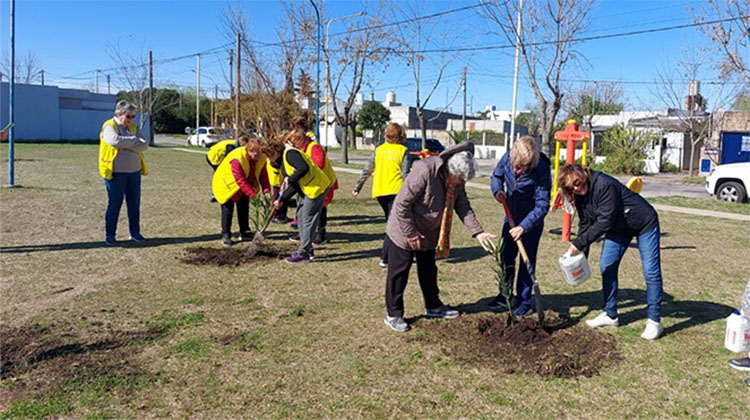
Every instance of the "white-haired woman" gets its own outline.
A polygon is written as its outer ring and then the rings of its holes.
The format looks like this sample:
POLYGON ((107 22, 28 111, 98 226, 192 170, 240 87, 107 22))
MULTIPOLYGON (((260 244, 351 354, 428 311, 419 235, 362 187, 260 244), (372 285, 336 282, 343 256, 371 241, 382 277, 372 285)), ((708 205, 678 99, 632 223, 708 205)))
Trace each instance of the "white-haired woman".
POLYGON ((473 157, 474 144, 466 142, 448 149, 438 156, 421 160, 414 165, 396 197, 387 224, 386 233, 390 239, 385 299, 387 314, 384 322, 395 331, 403 332, 410 329, 404 319, 404 309, 403 296, 413 258, 416 257, 418 278, 424 299, 425 315, 432 318, 456 318, 459 312, 441 303, 437 281, 436 252, 446 257, 449 249, 450 225, 454 209, 471 234, 487 251, 486 242, 498 236, 483 231, 470 205, 464 187, 465 182, 473 178, 476 172, 477 164, 473 157))
POLYGON ((148 173, 143 153, 148 147, 148 142, 139 129, 138 124, 134 122, 136 108, 132 103, 125 101, 119 101, 116 106, 113 118, 104 122, 100 134, 99 165, 99 171, 106 185, 108 196, 108 203, 105 215, 105 230, 106 234, 105 243, 109 245, 116 245, 115 237, 120 209, 124 198, 126 202, 129 224, 130 240, 141 243, 145 240, 140 231, 140 206, 141 176, 148 173))
MULTIPOLYGON (((499 161, 491 176, 490 182, 493 195, 500 202, 501 196, 505 196, 512 218, 518 225, 511 228, 507 214, 504 221, 502 233, 504 239, 500 257, 506 266, 506 282, 513 284, 516 262, 519 250, 515 241, 519 240, 523 243, 532 265, 535 266, 538 247, 543 230, 543 221, 549 209, 551 184, 550 167, 550 160, 540 151, 533 137, 524 136, 514 143, 512 148, 499 161)), ((524 263, 519 264, 516 287, 517 305, 514 314, 518 316, 525 316, 532 312, 531 298, 532 294, 532 281, 524 263)), ((490 308, 511 307, 499 293, 496 298, 489 304, 490 308)))

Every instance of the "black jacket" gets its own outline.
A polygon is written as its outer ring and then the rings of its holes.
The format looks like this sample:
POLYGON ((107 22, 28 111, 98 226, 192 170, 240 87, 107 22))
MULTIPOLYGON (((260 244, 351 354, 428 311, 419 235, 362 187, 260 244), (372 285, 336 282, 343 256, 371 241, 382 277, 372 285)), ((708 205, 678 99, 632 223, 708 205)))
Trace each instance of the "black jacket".
POLYGON ((587 251, 590 244, 605 233, 612 232, 630 238, 642 234, 658 225, 658 217, 656 211, 642 196, 633 192, 616 179, 606 174, 593 170, 588 180, 588 190, 586 195, 582 196, 575 195, 575 204, 580 223, 578 237, 571 242, 576 248, 582 251, 587 251))

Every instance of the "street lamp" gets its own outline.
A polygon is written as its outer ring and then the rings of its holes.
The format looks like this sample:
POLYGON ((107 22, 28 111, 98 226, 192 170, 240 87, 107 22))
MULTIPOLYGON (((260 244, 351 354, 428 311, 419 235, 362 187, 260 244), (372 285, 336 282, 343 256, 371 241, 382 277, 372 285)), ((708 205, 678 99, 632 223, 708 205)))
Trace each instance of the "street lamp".
POLYGON ((340 17, 329 19, 326 24, 326 36, 325 40, 326 62, 326 75, 325 98, 325 118, 324 122, 325 140, 325 151, 328 152, 328 112, 329 104, 328 106, 329 99, 328 97, 330 80, 328 52, 329 48, 329 36, 330 24, 335 21, 362 16, 366 14, 364 11, 359 13, 340 17))
POLYGON ((313 0, 310 0, 310 2, 313 6, 315 10, 317 19, 317 40, 316 44, 317 48, 316 77, 316 98, 315 121, 315 135, 317 140, 319 141, 319 89, 320 67, 320 46, 321 24, 319 10, 317 6, 313 0))

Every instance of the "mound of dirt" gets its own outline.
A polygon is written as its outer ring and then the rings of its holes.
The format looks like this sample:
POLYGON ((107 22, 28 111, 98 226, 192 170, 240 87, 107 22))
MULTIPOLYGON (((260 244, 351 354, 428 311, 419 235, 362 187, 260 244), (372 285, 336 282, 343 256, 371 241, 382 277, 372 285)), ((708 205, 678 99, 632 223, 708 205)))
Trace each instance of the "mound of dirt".
POLYGON ((93 326, 91 335, 84 337, 61 331, 63 328, 35 324, 18 328, 0 325, 0 353, 2 357, 0 364, 0 379, 10 384, 0 396, 0 406, 6 405, 8 401, 19 399, 28 393, 38 391, 53 392, 55 385, 64 380, 73 379, 81 381, 105 375, 116 377, 144 377, 148 375, 134 362, 133 357, 140 349, 142 344, 163 336, 164 332, 155 330, 133 331, 102 330, 93 326))
POLYGON ((248 251, 248 247, 243 247, 237 246, 229 248, 193 247, 185 249, 186 255, 181 259, 182 263, 197 265, 234 266, 238 266, 271 259, 281 259, 290 256, 295 248, 292 244, 288 245, 261 243, 255 255, 251 257, 248 251))
POLYGON ((568 319, 562 319, 548 312, 546 314, 544 327, 540 325, 534 316, 514 320, 507 313, 476 317, 464 316, 458 319, 444 322, 424 322, 420 328, 426 331, 416 339, 441 344, 446 355, 468 363, 474 363, 497 368, 506 373, 520 372, 565 378, 588 377, 598 374, 600 370, 622 359, 616 351, 616 342, 612 336, 572 322, 568 319))

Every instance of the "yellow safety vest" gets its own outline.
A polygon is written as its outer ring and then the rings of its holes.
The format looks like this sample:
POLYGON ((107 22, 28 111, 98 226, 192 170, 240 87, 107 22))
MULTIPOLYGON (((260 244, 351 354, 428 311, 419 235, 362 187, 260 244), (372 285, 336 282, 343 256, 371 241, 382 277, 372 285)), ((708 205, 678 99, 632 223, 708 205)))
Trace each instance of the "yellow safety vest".
POLYGON ((214 166, 218 166, 223 160, 225 158, 227 146, 232 145, 236 148, 238 147, 237 142, 233 139, 229 139, 220 142, 212 146, 207 153, 207 158, 214 166))
MULTIPOLYGON (((308 172, 298 181, 303 193, 311 199, 315 199, 325 192, 332 183, 323 170, 318 167, 307 154, 298 150, 305 161, 309 168, 308 172)), ((286 173, 291 175, 296 169, 288 163, 287 154, 290 149, 285 149, 283 160, 286 173)))
POLYGON ((276 168, 271 165, 271 160, 267 158, 266 167, 267 174, 268 176, 269 184, 274 187, 280 187, 282 183, 283 179, 283 175, 280 167, 276 168))
POLYGON ((402 172, 401 173, 402 165, 407 149, 403 144, 385 143, 376 148, 375 155, 375 170, 373 176, 372 196, 376 197, 388 195, 394 195, 398 193, 403 183, 402 172))
MULTIPOLYGON (((328 158, 327 154, 324 154, 325 159, 324 166, 322 169, 328 178, 330 182, 330 186, 334 185, 337 178, 335 172, 332 167, 328 158)), ((306 153, 309 157, 313 157, 311 155, 312 147, 319 144, 314 141, 310 140, 305 150, 305 155, 306 153)))
MULTIPOLYGON (((118 150, 107 143, 103 140, 103 131, 106 126, 112 126, 119 135, 119 127, 113 118, 104 122, 101 129, 100 134, 99 165, 99 173, 104 179, 111 180, 113 177, 113 162, 118 152, 118 150)), ((148 175, 148 170, 145 161, 143 153, 139 152, 141 163, 141 175, 148 175)), ((137 133, 137 123, 131 123, 128 128, 133 134, 137 133)))
MULTIPOLYGON (((224 204, 236 194, 240 189, 239 185, 234 177, 231 167, 232 160, 238 160, 241 165, 245 178, 249 174, 250 168, 250 160, 248 159, 245 147, 238 147, 229 153, 219 165, 212 179, 212 191, 218 203, 224 204)), ((266 157, 262 154, 255 164, 254 180, 252 185, 253 189, 259 192, 261 191, 260 180, 260 176, 266 164, 266 157)))

